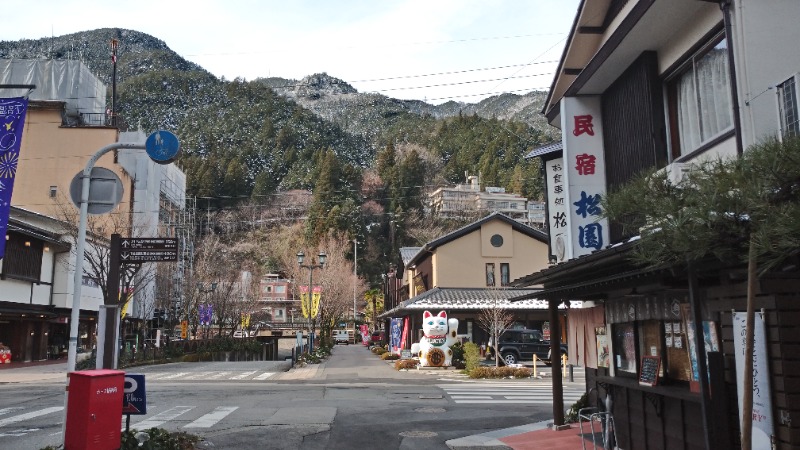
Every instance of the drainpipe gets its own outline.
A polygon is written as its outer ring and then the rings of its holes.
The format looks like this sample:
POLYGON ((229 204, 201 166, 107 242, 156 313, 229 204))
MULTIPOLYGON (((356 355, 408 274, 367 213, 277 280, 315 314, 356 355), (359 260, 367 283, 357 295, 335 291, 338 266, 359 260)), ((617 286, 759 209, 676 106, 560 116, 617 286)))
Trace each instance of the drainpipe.
POLYGON ((731 0, 720 0, 720 8, 723 13, 724 20, 725 36, 727 43, 727 49, 729 61, 729 73, 731 84, 732 105, 737 155, 741 156, 743 152, 742 134, 738 93, 738 85, 736 73, 733 44, 732 33, 730 8, 731 4, 731 0))

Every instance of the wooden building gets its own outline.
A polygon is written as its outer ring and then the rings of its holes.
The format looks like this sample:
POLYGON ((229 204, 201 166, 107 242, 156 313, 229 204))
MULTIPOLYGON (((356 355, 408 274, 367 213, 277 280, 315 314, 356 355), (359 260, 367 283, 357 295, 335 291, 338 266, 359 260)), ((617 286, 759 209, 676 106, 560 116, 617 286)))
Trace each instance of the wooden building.
MULTIPOLYGON (((543 158, 548 193, 547 210, 551 257, 558 264, 518 279, 514 286, 543 286, 536 298, 548 299, 552 308, 567 300, 583 300, 586 310, 570 311, 567 333, 577 351, 569 353, 571 361, 586 366, 587 390, 594 405, 609 405, 614 421, 619 449, 715 449, 739 447, 741 409, 738 405, 741 355, 740 313, 745 310, 747 268, 737 261, 703 260, 684 265, 643 269, 632 264, 628 258, 638 239, 601 218, 598 209, 605 192, 621 185, 643 170, 662 169, 677 183, 694 163, 721 158, 736 158, 765 138, 800 134, 797 87, 800 53, 789 48, 800 36, 794 22, 800 15, 800 2, 780 0, 586 0, 581 2, 543 112, 551 124, 562 130, 562 143, 534 151, 531 156, 543 158)), ((798 331, 800 270, 796 257, 758 279, 755 308, 763 311, 763 335, 756 333, 756 371, 753 448, 800 449, 800 428, 798 398, 800 391, 800 335, 798 331)))

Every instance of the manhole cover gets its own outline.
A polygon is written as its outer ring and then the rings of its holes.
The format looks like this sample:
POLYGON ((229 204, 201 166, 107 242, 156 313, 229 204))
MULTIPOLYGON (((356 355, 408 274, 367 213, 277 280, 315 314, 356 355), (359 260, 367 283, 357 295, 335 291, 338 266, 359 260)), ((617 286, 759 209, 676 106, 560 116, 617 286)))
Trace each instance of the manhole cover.
POLYGON ((420 407, 422 408, 417 408, 413 411, 423 413, 443 413, 447 411, 443 408, 429 407, 420 407))
POLYGON ((406 431, 399 433, 400 436, 410 438, 430 438, 438 436, 437 432, 427 431, 406 431))

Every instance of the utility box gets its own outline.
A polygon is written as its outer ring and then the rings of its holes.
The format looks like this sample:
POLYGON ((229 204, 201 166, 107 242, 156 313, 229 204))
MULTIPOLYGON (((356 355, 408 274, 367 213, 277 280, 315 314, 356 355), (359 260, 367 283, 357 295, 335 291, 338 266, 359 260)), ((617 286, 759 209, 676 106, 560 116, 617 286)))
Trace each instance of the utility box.
POLYGON ((67 410, 64 443, 64 450, 81 450, 85 449, 102 450, 112 450, 119 449, 121 444, 121 423, 125 372, 116 370, 91 370, 73 372, 69 374, 67 410))

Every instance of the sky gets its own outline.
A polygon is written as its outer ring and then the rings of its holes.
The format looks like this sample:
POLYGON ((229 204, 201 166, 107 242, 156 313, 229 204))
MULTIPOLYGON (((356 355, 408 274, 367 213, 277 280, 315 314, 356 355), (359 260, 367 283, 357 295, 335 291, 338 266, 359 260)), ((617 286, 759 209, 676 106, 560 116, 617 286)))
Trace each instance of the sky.
POLYGON ((253 79, 270 76, 294 79, 321 72, 348 82, 360 92, 377 92, 397 99, 416 99, 438 104, 451 100, 470 103, 505 92, 521 94, 534 90, 546 90, 550 86, 580 0, 193 0, 130 1, 84 0, 37 0, 34 9, 20 8, 4 13, 4 24, 0 29, 0 40, 36 39, 102 28, 124 28, 146 33, 165 42, 170 49, 219 77, 253 79))

